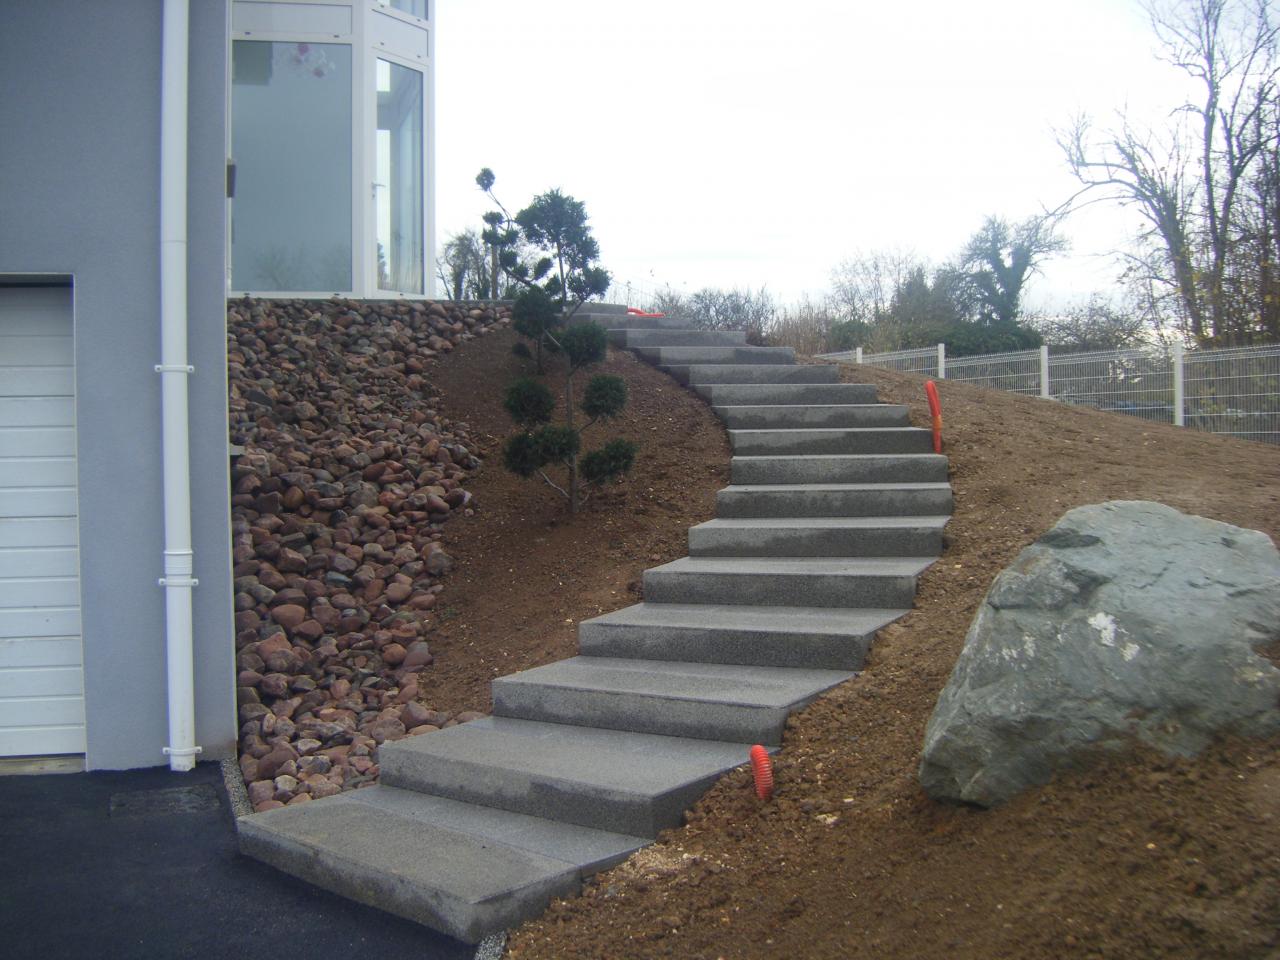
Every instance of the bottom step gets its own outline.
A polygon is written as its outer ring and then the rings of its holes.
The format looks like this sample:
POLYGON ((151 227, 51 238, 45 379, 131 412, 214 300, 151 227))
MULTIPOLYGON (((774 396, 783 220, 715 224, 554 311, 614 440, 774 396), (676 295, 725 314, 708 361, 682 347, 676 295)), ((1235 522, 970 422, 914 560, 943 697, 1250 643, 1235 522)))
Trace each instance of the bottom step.
POLYGON ((433 928, 471 944, 541 913, 553 898, 578 893, 583 877, 620 861, 651 841, 382 786, 378 786, 243 817, 237 822, 241 852, 324 889, 433 928))

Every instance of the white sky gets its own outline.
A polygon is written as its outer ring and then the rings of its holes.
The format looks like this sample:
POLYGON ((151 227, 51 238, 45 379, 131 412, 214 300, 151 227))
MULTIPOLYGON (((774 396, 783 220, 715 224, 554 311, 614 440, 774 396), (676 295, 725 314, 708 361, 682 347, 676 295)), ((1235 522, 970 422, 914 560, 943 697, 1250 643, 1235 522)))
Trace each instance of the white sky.
MULTIPOLYGON (((1083 109, 1106 126, 1121 106, 1161 123, 1185 87, 1179 75, 1155 58, 1155 39, 1134 0, 875 0, 764 2, 757 0, 661 0, 626 4, 606 0, 437 0, 437 236, 478 225, 488 203, 473 181, 483 165, 496 171, 496 192, 513 213, 538 193, 557 186, 585 203, 605 266, 616 279, 690 291, 705 286, 767 288, 784 301, 827 290, 832 266, 857 250, 906 246, 936 261, 952 256, 989 213, 1018 219, 1058 204, 1076 189, 1052 134, 1083 109)), ((1112 286, 1118 269, 1109 253, 1126 244, 1136 223, 1131 214, 1097 204, 1066 224, 1072 255, 1049 264, 1030 290, 1032 305, 1075 299, 1112 286)))

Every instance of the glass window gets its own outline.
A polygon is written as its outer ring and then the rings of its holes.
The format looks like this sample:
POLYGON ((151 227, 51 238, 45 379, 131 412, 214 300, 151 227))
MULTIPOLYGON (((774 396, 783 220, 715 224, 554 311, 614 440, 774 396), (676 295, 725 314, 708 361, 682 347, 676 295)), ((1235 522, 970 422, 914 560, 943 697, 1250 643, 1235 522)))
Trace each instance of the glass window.
POLYGON ((423 106, 423 73, 379 58, 376 65, 377 95, 377 120, 375 136, 377 282, 378 288, 412 294, 424 294, 423 106))
MULTIPOLYGON (((428 0, 389 0, 389 5, 395 9, 423 19, 427 19, 428 4, 428 0)), ((386 0, 382 0, 385 4, 386 0)))
POLYGON ((352 290, 352 51, 350 45, 235 40, 233 45, 232 118, 232 154, 237 165, 236 194, 232 202, 232 290, 338 292, 352 290))

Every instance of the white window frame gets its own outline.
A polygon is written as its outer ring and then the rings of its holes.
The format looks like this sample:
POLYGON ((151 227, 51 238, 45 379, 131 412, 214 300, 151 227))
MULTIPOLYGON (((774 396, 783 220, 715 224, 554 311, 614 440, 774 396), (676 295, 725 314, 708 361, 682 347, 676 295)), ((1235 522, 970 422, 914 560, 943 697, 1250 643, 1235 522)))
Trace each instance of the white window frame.
MULTIPOLYGON (((435 298, 435 87, 434 83, 435 23, 398 10, 382 0, 234 0, 228 7, 228 37, 226 89, 226 153, 234 161, 231 118, 233 41, 239 40, 348 44, 352 49, 352 121, 351 154, 352 289, 337 291, 292 291, 246 290, 231 286, 233 197, 227 200, 227 285, 229 297, 248 296, 266 298, 325 299, 334 296, 362 299, 426 300, 435 298), (423 74, 423 189, 425 209, 423 219, 424 293, 418 294, 385 290, 378 288, 376 262, 376 60, 385 59, 423 74), (232 25, 233 8, 236 3, 306 4, 351 9, 351 34, 235 30, 232 25), (427 56, 423 60, 373 44, 373 17, 386 16, 427 32, 427 56)), ((428 0, 428 14, 434 13, 436 0, 428 0)))

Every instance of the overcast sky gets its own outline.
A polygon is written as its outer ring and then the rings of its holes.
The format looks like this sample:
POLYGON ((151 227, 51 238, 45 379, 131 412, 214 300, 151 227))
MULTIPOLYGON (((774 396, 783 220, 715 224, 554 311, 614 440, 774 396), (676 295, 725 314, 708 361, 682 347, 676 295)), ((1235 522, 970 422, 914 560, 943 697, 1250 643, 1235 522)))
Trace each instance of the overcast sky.
MULTIPOLYGON (((628 4, 591 0, 437 0, 438 236, 476 225, 488 204, 473 182, 481 166, 497 174, 496 192, 513 213, 535 194, 557 186, 585 203, 606 266, 616 279, 676 288, 765 286, 783 301, 827 290, 833 265, 860 250, 907 246, 936 261, 953 255, 989 213, 1018 219, 1062 202, 1075 188, 1053 134, 1082 110, 1109 124, 1120 107, 1160 123, 1185 88, 1176 73, 1155 58, 1155 37, 1134 0, 918 0, 900 3, 813 0, 657 0, 628 4)), ((1112 288, 1117 271, 1111 252, 1127 243, 1137 223, 1125 212, 1097 204, 1065 225, 1073 253, 1049 265, 1030 290, 1033 307, 1112 288)))

